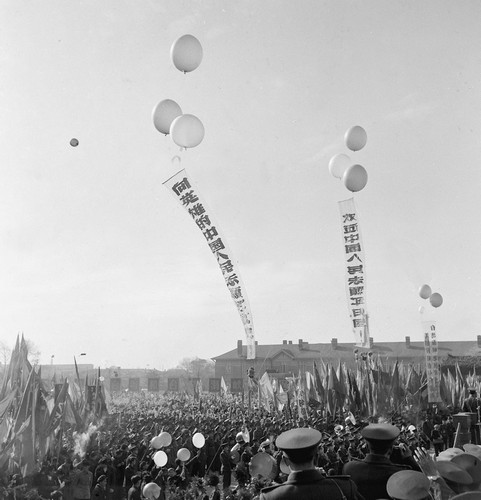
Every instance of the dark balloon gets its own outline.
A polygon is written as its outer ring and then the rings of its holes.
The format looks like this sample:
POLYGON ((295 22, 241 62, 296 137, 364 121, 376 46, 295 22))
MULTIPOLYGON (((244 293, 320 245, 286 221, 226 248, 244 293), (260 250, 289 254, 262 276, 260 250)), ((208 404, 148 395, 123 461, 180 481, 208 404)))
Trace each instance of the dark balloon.
POLYGON ((73 147, 77 147, 79 145, 79 141, 75 138, 72 138, 70 141, 70 145, 73 147))

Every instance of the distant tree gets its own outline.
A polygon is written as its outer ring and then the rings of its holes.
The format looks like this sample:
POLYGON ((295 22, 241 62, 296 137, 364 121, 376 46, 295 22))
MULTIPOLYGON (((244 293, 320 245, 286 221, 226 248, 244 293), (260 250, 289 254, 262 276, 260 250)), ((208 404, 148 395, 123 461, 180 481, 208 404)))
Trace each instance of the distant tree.
POLYGON ((177 368, 185 371, 188 376, 201 378, 206 377, 213 376, 214 372, 214 362, 211 360, 207 360, 196 357, 194 358, 183 358, 178 364, 177 368))
MULTIPOLYGON (((41 352, 35 343, 29 339, 25 339, 27 347, 28 353, 28 359, 32 365, 38 364, 40 359, 41 352)), ((2 367, 1 369, 10 363, 13 348, 9 347, 4 341, 0 341, 0 364, 2 367)))
POLYGON ((28 358, 30 362, 34 365, 39 364, 41 352, 36 344, 32 341, 26 338, 26 342, 28 350, 28 358))

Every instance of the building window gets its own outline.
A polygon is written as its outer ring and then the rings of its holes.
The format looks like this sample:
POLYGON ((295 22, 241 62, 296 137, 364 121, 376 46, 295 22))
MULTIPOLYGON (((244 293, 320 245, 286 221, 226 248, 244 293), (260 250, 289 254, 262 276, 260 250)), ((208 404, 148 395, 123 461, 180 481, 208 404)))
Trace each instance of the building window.
POLYGON ((129 378, 129 391, 136 392, 140 391, 140 379, 138 378, 129 378))
POLYGON ((157 378, 149 378, 148 381, 148 391, 154 392, 158 392, 159 390, 159 379, 157 378))
POLYGON ((110 381, 110 391, 113 392, 119 392, 121 389, 121 379, 119 378, 111 378, 110 381))

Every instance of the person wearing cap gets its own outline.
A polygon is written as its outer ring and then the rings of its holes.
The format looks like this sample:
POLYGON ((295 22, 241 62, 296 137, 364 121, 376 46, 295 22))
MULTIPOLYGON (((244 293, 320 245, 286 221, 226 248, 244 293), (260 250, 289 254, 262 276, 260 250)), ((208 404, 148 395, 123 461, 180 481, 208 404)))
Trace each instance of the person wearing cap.
POLYGON ((364 499, 358 492, 356 486, 348 476, 334 476, 326 477, 316 467, 318 446, 322 439, 322 434, 317 430, 310 428, 295 428, 287 431, 278 436, 275 443, 277 448, 283 452, 284 458, 291 471, 286 482, 262 489, 258 500, 286 500, 295 499, 312 500, 322 498, 333 500, 341 499, 346 500, 364 499))
POLYGON ((141 489, 140 491, 141 483, 141 479, 142 479, 140 475, 134 475, 131 479, 132 486, 129 488, 127 496, 127 500, 141 500, 141 489))
POLYGON ((93 479, 93 474, 89 471, 88 467, 88 463, 84 460, 80 460, 76 465, 76 469, 73 475, 71 484, 73 496, 74 500, 90 500, 91 496, 91 490, 93 479))
POLYGON ((105 500, 107 500, 107 476, 105 475, 101 475, 97 478, 97 482, 92 491, 92 499, 105 500))
POLYGON ((431 498, 430 493, 430 481, 425 474, 417 471, 407 470, 394 473, 388 480, 386 489, 389 496, 389 498, 396 500, 426 500, 431 498))
POLYGON ((481 444, 479 429, 477 424, 479 420, 479 413, 481 406, 481 400, 477 396, 477 391, 473 388, 469 390, 469 397, 464 400, 462 408, 463 412, 471 413, 474 414, 470 421, 471 443, 476 444, 481 444))
POLYGON ((221 443, 222 449, 220 456, 221 468, 221 472, 223 479, 223 489, 225 493, 230 487, 232 479, 232 469, 231 448, 228 442, 221 443))
MULTIPOLYGON (((395 473, 404 470, 409 470, 411 467, 392 463, 390 457, 395 441, 400 433, 399 428, 393 425, 384 423, 380 424, 371 424, 365 427, 360 433, 367 443, 370 452, 362 459, 354 459, 345 464, 343 468, 343 474, 349 475, 356 485, 360 492, 366 500, 374 500, 382 498, 387 498, 387 493, 386 486, 389 478, 395 473)), ((406 453, 409 453, 407 446, 402 450, 406 453)))

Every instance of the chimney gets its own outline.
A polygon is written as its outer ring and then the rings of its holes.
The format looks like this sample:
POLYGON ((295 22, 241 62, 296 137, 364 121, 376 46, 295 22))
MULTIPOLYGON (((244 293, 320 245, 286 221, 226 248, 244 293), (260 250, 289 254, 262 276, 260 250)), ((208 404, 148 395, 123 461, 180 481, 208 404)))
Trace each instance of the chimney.
POLYGON ((334 349, 336 349, 338 344, 337 338, 332 338, 331 341, 331 347, 334 349))
POLYGON ((288 344, 292 345, 292 341, 290 340, 289 339, 288 344))
POLYGON ((369 337, 369 342, 370 348, 372 348, 374 344, 374 342, 373 337, 369 337))
POLYGON ((303 341, 302 339, 298 339, 298 342, 299 350, 302 350, 303 348, 303 341))
POLYGON ((477 344, 478 348, 481 348, 481 335, 478 335, 477 338, 477 344))
POLYGON ((258 341, 256 339, 255 344, 256 347, 258 345, 258 341))
POLYGON ((287 340, 283 340, 283 345, 286 345, 287 344, 287 340))
POLYGON ((242 340, 238 340, 237 343, 237 353, 238 357, 242 357, 243 351, 242 340))
MULTIPOLYGON (((405 339, 405 344, 407 348, 410 348, 410 336, 406 336, 405 339)), ((479 344, 479 339, 480 341, 479 337, 481 336, 478 336, 478 346, 479 344)))

